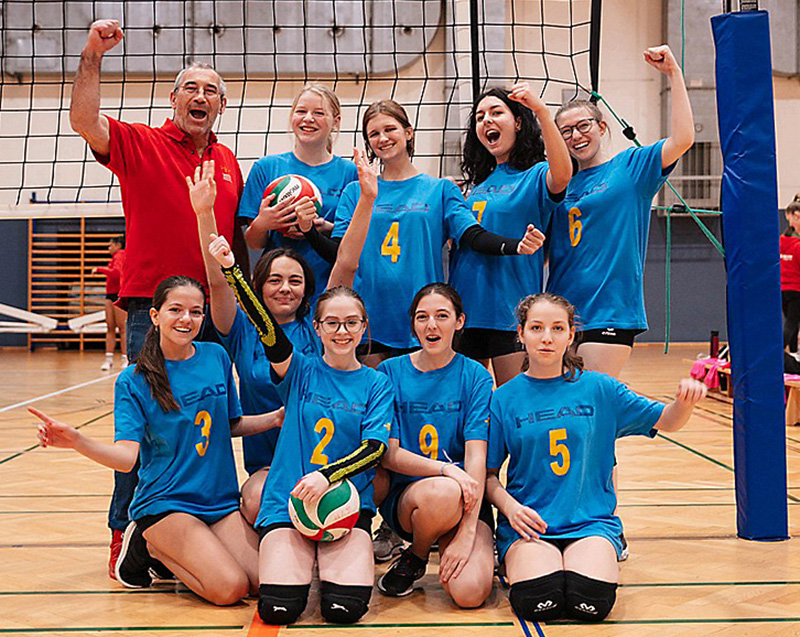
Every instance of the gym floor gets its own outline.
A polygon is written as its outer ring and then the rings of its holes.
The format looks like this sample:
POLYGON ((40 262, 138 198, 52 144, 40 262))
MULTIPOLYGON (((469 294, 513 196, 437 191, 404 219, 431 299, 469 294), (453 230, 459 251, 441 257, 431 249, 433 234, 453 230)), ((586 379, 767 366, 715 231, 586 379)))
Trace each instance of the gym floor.
MULTIPOLYGON (((358 626, 344 627, 322 624, 314 591, 300 623, 286 628, 263 626, 257 619, 254 599, 226 609, 213 607, 177 585, 129 591, 107 577, 107 507, 112 484, 112 473, 71 451, 38 448, 33 420, 25 410, 28 403, 100 439, 112 440, 113 374, 99 372, 103 353, 8 350, 0 351, 0 381, 5 388, 0 399, 0 565, 0 635, 109 635, 130 631, 142 636, 213 635, 280 636, 415 635, 544 635, 554 637, 581 635, 779 636, 800 635, 800 553, 793 541, 772 543, 747 542, 737 538, 732 446, 731 405, 710 397, 700 404, 685 430, 654 439, 630 438, 618 443, 620 511, 632 557, 622 565, 617 604, 606 623, 591 626, 562 622, 546 625, 521 624, 512 612, 499 580, 484 608, 472 611, 457 611, 437 583, 435 554, 419 590, 399 601, 374 593, 370 612, 358 626)), ((637 345, 622 377, 634 390, 667 402, 690 365, 686 361, 708 346, 673 344, 665 357, 662 345, 637 345)), ((790 533, 795 539, 800 532, 800 428, 787 428, 790 533)))

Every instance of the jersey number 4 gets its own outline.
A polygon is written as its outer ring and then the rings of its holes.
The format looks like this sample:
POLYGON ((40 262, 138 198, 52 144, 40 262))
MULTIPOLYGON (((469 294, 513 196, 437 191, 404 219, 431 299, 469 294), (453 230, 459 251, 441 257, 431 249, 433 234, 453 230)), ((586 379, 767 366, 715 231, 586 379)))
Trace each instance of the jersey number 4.
POLYGON ((401 247, 399 243, 399 222, 395 221, 391 225, 381 245, 381 255, 390 257, 392 263, 396 263, 398 260, 401 253, 401 247))
POLYGON ((567 439, 567 432, 565 428, 552 430, 549 433, 550 451, 550 455, 559 459, 550 462, 550 467, 555 475, 560 476, 564 476, 569 471, 570 465, 570 453, 568 448, 565 443, 567 439))
POLYGON ((579 208, 573 207, 568 211, 569 227, 569 236, 572 247, 576 247, 580 243, 582 236, 582 223, 579 219, 582 213, 579 208))

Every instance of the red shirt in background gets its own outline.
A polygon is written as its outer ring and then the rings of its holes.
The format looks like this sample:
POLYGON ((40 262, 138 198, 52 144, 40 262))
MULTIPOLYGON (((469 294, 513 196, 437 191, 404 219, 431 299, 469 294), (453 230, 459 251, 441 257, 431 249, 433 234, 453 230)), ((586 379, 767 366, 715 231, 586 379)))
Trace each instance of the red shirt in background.
POLYGON ((800 291, 800 237, 783 235, 782 233, 779 244, 781 271, 781 289, 789 291, 800 291))
POLYGON ((201 157, 193 141, 168 119, 162 127, 155 128, 139 123, 131 124, 108 118, 110 129, 110 156, 94 155, 98 161, 109 168, 118 178, 126 222, 126 259, 119 297, 151 297, 158 283, 171 275, 182 275, 195 278, 208 288, 198 234, 196 216, 191 205, 186 180, 204 160, 214 159, 217 190, 215 213, 218 231, 233 245, 234 223, 239 198, 243 189, 243 180, 237 160, 230 149, 217 142, 216 136, 211 132, 208 146, 201 157))
POLYGON ((120 290, 122 272, 125 262, 125 250, 121 249, 113 254, 108 266, 96 268, 98 272, 106 276, 106 294, 118 294, 120 290))

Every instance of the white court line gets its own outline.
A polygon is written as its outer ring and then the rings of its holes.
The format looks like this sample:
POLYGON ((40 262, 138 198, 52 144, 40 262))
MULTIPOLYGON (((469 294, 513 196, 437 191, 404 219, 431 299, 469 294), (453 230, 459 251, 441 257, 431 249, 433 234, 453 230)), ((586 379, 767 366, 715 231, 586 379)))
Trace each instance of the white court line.
POLYGON ((60 390, 48 394, 23 401, 6 407, 0 408, 0 413, 2 413, 17 408, 49 398, 80 388, 108 380, 108 379, 115 378, 122 372, 118 372, 113 374, 79 384, 60 390))

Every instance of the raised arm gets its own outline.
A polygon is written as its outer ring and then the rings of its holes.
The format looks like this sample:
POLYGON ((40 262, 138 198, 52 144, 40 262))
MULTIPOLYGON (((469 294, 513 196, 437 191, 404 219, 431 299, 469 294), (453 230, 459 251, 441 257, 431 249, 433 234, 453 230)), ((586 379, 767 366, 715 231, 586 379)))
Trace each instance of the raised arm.
POLYGON ((240 268, 235 262, 231 248, 223 236, 212 235, 212 240, 208 247, 209 252, 221 267, 224 276, 228 284, 233 290, 240 305, 257 331, 266 355, 271 364, 273 371, 282 379, 288 372, 293 355, 293 347, 286 334, 267 308, 255 294, 240 268))
POLYGON ((102 59, 105 53, 116 46, 124 36, 117 20, 98 20, 91 25, 87 41, 81 54, 79 66, 74 79, 70 109, 70 122, 72 129, 87 141, 92 149, 100 155, 107 156, 110 151, 110 136, 108 119, 100 114, 100 76, 102 59))
POLYGON ((216 186, 214 178, 215 164, 212 159, 195 168, 194 178, 187 176, 186 180, 192 205, 197 217, 199 238, 208 280, 212 321, 216 329, 223 335, 229 334, 236 316, 236 299, 233 291, 228 285, 217 262, 211 255, 208 248, 213 236, 218 235, 214 211, 214 204, 216 196, 216 186))
POLYGON ((123 440, 112 443, 100 442, 85 435, 73 428, 52 418, 46 414, 30 406, 27 410, 41 421, 38 427, 39 444, 44 448, 51 447, 72 449, 97 463, 121 472, 129 472, 133 469, 139 454, 139 442, 123 440))
POLYGON ((534 94, 527 83, 518 83, 513 86, 509 98, 519 102, 531 110, 539 122, 546 151, 549 169, 546 176, 547 186, 550 192, 556 194, 563 192, 566 188, 572 175, 572 164, 566 144, 554 121, 549 109, 539 96, 534 94))
POLYGON ((376 169, 368 161, 365 155, 354 147, 354 158, 358 171, 360 190, 360 196, 349 225, 340 242, 322 235, 314 224, 316 215, 313 202, 305 197, 296 208, 298 225, 310 243, 324 258, 328 259, 332 253, 336 256, 328 283, 328 287, 344 286, 351 287, 356 273, 369 228, 372 212, 378 189, 376 169))
POLYGON ((654 428, 661 431, 672 432, 681 429, 687 422, 696 404, 706 396, 707 388, 703 383, 690 379, 682 379, 679 384, 675 401, 664 408, 661 415, 654 428))
POLYGON ((667 77, 671 91, 671 110, 669 134, 662 148, 662 168, 665 169, 675 163, 694 143, 694 123, 692 110, 681 69, 668 45, 663 45, 649 48, 643 53, 645 61, 667 77))

